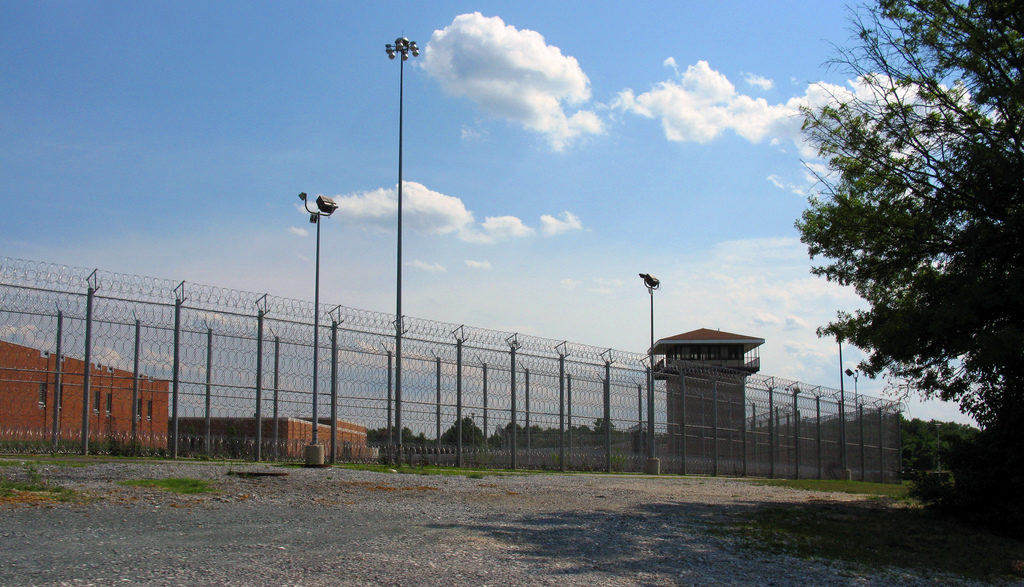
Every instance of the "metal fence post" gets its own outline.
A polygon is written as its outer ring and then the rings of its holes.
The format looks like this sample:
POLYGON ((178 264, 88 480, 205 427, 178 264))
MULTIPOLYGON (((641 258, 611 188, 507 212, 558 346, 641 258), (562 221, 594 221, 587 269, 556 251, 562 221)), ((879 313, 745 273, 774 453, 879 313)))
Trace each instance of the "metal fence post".
POLYGON ((752 413, 750 426, 754 453, 754 460, 759 462, 758 455, 757 423, 757 411, 755 402, 750 402, 752 413))
POLYGON ((608 473, 612 472, 612 457, 611 450, 612 438, 611 431, 612 425, 611 421, 610 394, 610 367, 612 363, 611 353, 611 349, 609 349, 600 355, 603 357, 607 354, 607 358, 605 358, 605 372, 603 396, 604 404, 604 435, 606 470, 608 473))
POLYGON ((746 395, 745 391, 745 380, 744 382, 744 388, 740 406, 740 411, 741 415, 740 419, 742 446, 742 476, 745 477, 748 475, 748 432, 745 414, 745 399, 746 395))
POLYGON ((532 466, 531 447, 531 435, 530 428, 531 424, 530 419, 531 415, 530 402, 530 373, 529 368, 524 368, 525 414, 525 431, 527 467, 532 466))
POLYGON ((177 459, 179 450, 179 421, 178 417, 179 401, 179 377, 181 361, 180 356, 181 312, 182 305, 185 300, 184 280, 174 289, 175 297, 175 307, 173 343, 172 390, 172 418, 170 439, 171 447, 171 459, 177 459))
POLYGON ((341 320, 340 305, 330 311, 332 320, 331 341, 331 420, 330 431, 331 435, 330 448, 330 457, 329 462, 332 464, 336 463, 338 451, 337 443, 338 429, 338 347, 337 339, 338 327, 341 320))
POLYGON ((566 463, 565 459, 566 455, 565 446, 566 436, 565 423, 566 410, 565 381, 565 341, 554 347, 559 355, 559 470, 564 472, 566 469, 566 463))
POLYGON ((505 339, 510 348, 510 388, 511 410, 511 420, 510 424, 511 432, 511 470, 517 469, 517 429, 516 382, 516 352, 520 345, 517 338, 517 334, 515 333, 509 337, 505 339))
POLYGON ((794 478, 799 480, 800 476, 801 453, 800 448, 800 414, 798 404, 799 389, 794 386, 793 393, 793 431, 795 463, 794 466, 794 478))
POLYGON ((392 425, 392 388, 393 384, 392 377, 393 364, 392 351, 386 348, 387 360, 387 394, 386 411, 387 415, 386 428, 387 442, 388 462, 392 463, 392 448, 395 443, 394 438, 394 433, 392 425))
POLYGON ((93 309, 94 295, 98 288, 97 270, 94 270, 87 279, 88 284, 85 332, 85 337, 83 387, 83 402, 81 444, 81 453, 87 456, 89 445, 89 428, 91 384, 91 358, 93 309))
POLYGON ((273 416, 272 431, 274 447, 274 456, 275 460, 280 459, 279 432, 279 383, 280 365, 279 361, 280 357, 280 336, 274 335, 274 371, 273 386, 274 390, 273 401, 273 416))
POLYGON ((884 418, 881 406, 879 405, 877 409, 879 424, 878 443, 879 465, 879 483, 885 483, 884 466, 884 453, 883 449, 884 435, 884 418))
POLYGON ((817 479, 823 479, 822 450, 821 419, 820 398, 821 397, 816 395, 815 399, 816 411, 816 441, 817 463, 817 479))
MULTIPOLYGON (((463 407, 462 386, 462 355, 464 339, 464 331, 462 325, 452 333, 459 332, 456 336, 456 420, 457 424, 456 449, 456 467, 462 468, 463 464, 463 421, 462 411, 463 407)), ((476 426, 475 421, 472 425, 476 426)))
POLYGON ((485 447, 487 446, 488 440, 488 390, 488 376, 487 378, 488 371, 486 363, 482 363, 482 384, 483 406, 483 428, 485 447))
POLYGON ((255 302, 258 308, 257 321, 256 384, 255 387, 256 396, 255 425, 255 442, 254 461, 260 461, 262 456, 262 401, 263 357, 263 340, 264 320, 266 313, 266 300, 267 294, 265 294, 255 302))
POLYGON ((769 458, 770 462, 769 471, 769 478, 775 478, 775 443, 776 445, 774 422, 774 403, 773 399, 774 387, 768 386, 768 423, 769 445, 769 458))
POLYGON ((680 436, 678 445, 681 458, 680 473, 684 475, 687 474, 687 451, 686 428, 687 411, 686 408, 686 377, 684 373, 680 371, 679 375, 680 385, 680 413, 679 432, 680 436))
POLYGON ((441 439, 441 361, 440 357, 435 355, 436 377, 435 375, 436 387, 436 397, 435 412, 436 416, 435 441, 435 465, 440 465, 441 439))
POLYGON ((207 457, 212 456, 211 417, 212 385, 212 351, 213 331, 211 327, 207 327, 206 362, 205 385, 204 436, 204 442, 205 450, 207 457))
MULTIPOLYGON (((62 360, 62 345, 63 315, 62 311, 58 309, 57 315, 55 357, 54 380, 53 408, 52 417, 52 451, 55 457, 58 449, 60 430, 60 417, 62 409, 62 373, 63 369, 62 360)), ((134 437, 134 427, 135 423, 133 418, 133 439, 134 437)))
POLYGON ((718 422, 718 413, 719 409, 718 400, 717 378, 712 378, 712 433, 713 445, 712 449, 713 457, 713 467, 712 476, 718 476, 719 472, 719 445, 718 422))
POLYGON ((864 416, 863 403, 858 403, 858 410, 860 445, 860 475, 861 481, 866 481, 866 476, 865 448, 864 421, 864 416))
POLYGON ((130 436, 131 440, 131 451, 134 455, 137 447, 137 426, 139 411, 139 389, 140 365, 141 343, 141 320, 135 319, 135 329, 133 367, 132 385, 131 416, 130 436))
POLYGON ((567 431, 567 442, 569 450, 567 456, 567 460, 571 454, 572 445, 572 432, 573 428, 572 423, 572 378, 571 373, 566 372, 565 376, 566 388, 566 409, 567 415, 566 419, 567 431))

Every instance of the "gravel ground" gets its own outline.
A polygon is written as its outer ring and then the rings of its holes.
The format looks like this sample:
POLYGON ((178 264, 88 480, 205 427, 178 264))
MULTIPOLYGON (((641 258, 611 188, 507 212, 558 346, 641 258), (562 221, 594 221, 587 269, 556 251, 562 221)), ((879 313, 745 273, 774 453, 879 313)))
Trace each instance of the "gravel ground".
MULTIPOLYGON (((472 585, 925 585, 954 583, 950 577, 926 577, 897 570, 857 569, 740 549, 734 539, 714 529, 762 504, 857 500, 856 496, 804 492, 725 479, 582 475, 489 475, 479 478, 378 473, 337 469, 307 469, 252 465, 169 462, 95 462, 79 467, 38 464, 34 469, 46 482, 89 494, 87 503, 0 502, 0 585, 472 585), (119 484, 126 479, 193 477, 216 482, 217 493, 186 495, 119 484), (281 476, 238 476, 273 473, 281 476)), ((0 476, 28 478, 25 467, 0 467, 0 476)))

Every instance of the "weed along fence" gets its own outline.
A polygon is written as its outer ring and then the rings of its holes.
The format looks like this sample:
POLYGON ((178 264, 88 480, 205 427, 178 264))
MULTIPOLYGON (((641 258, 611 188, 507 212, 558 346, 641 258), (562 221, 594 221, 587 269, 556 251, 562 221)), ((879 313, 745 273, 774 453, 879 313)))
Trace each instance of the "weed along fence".
POLYGON ((466 326, 405 317, 400 389, 396 384, 395 316, 336 305, 321 305, 317 393, 313 395, 313 303, 216 287, 0 257, 0 450, 8 452, 131 453, 298 461, 315 434, 330 462, 399 458, 406 462, 503 468, 643 471, 651 440, 664 473, 836 478, 848 470, 854 479, 898 481, 899 467, 898 404, 789 380, 681 362, 654 374, 654 439, 648 437, 646 355, 466 326))

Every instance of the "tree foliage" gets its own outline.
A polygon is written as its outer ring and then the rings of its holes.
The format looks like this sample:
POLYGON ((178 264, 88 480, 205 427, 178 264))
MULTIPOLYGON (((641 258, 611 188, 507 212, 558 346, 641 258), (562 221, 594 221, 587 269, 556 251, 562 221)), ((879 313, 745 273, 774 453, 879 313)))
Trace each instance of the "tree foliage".
POLYGON ((918 419, 907 420, 901 417, 900 422, 901 429, 902 467, 905 473, 942 470, 951 464, 951 456, 958 447, 974 440, 979 432, 976 428, 952 422, 926 421, 918 419))
POLYGON ((820 332, 854 343, 868 353, 862 368, 872 376, 887 370, 914 390, 956 402, 982 425, 1011 425, 1021 419, 1024 377, 1024 207, 1024 3, 1010 1, 882 0, 878 7, 862 13, 856 21, 859 30, 855 48, 841 51, 836 61, 858 80, 850 93, 837 92, 827 106, 806 110, 805 134, 829 165, 821 175, 823 193, 812 201, 797 225, 817 264, 812 271, 840 284, 853 286, 870 308, 840 315, 820 332))
POLYGON ((984 428, 973 441, 958 443, 949 453, 954 489, 940 504, 982 522, 1021 532, 1024 522, 1024 399, 1024 146, 1024 2, 1003 0, 880 0, 879 5, 858 15, 855 47, 840 52, 836 61, 856 77, 850 91, 836 90, 830 104, 805 110, 805 134, 829 165, 821 174, 822 194, 813 199, 797 225, 816 265, 812 271, 840 284, 853 286, 869 309, 841 314, 820 332, 854 343, 868 354, 861 368, 871 376, 887 370, 910 389, 957 403, 984 428))

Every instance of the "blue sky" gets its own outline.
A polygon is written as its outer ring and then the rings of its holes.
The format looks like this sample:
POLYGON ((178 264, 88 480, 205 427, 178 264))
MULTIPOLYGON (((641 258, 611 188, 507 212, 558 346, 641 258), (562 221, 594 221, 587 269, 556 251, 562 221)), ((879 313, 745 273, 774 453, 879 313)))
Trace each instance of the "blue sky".
MULTIPOLYGON (((843 72, 826 66, 835 46, 850 42, 849 10, 839 2, 514 2, 426 2, 405 4, 354 2, 0 2, 0 254, 312 299, 314 234, 299 206, 298 191, 337 197, 340 211, 323 225, 322 302, 394 312, 399 64, 388 60, 383 45, 403 35, 418 43, 422 54, 405 65, 403 310, 406 315, 642 352, 648 347, 648 296, 636 273, 652 272, 664 281, 656 297, 656 338, 704 327, 762 337, 762 372, 839 387, 837 344, 814 335, 837 311, 860 307, 856 293, 816 278, 794 225, 816 185, 807 170, 821 164, 800 138, 799 105, 820 103, 823 88, 854 88, 843 72)), ((953 405, 910 399, 909 416, 965 421, 953 405)), ((886 381, 861 379, 860 391, 885 396, 886 381)), ((844 366, 855 368, 861 353, 847 346, 844 366)))

